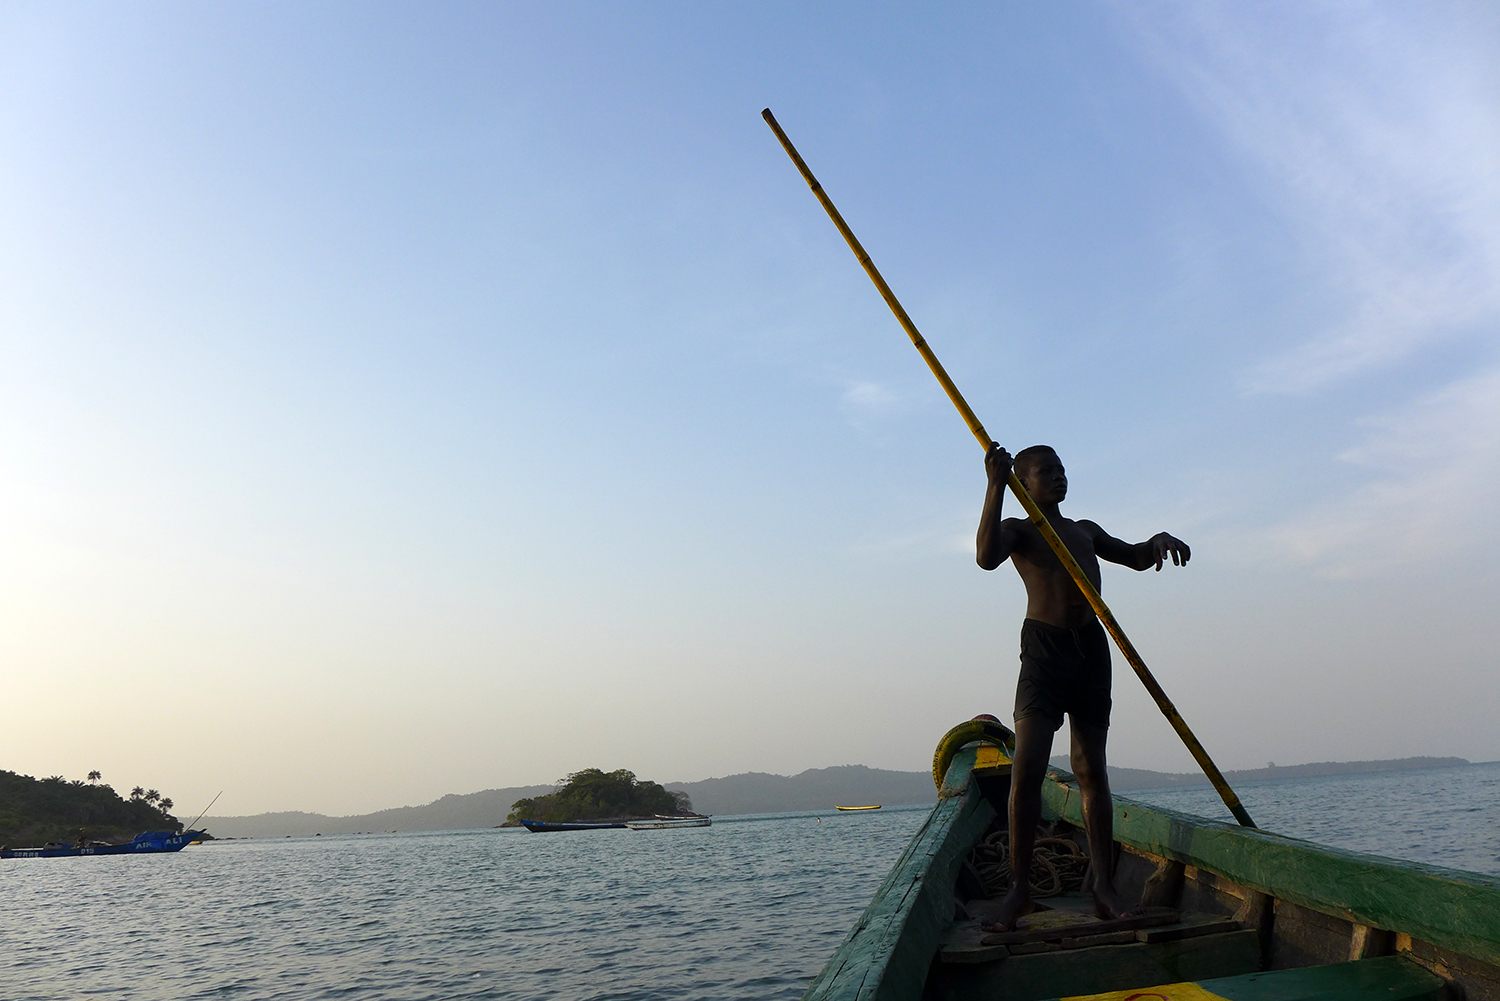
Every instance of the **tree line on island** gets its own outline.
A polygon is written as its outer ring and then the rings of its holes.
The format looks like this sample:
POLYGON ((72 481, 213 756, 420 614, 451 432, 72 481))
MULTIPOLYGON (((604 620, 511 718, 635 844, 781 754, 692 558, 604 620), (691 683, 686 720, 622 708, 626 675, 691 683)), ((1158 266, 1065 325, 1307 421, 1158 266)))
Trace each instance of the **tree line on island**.
POLYGON ((686 792, 667 790, 655 782, 638 780, 633 772, 622 768, 608 773, 595 767, 571 773, 559 782, 560 788, 549 794, 516 800, 503 826, 517 827, 523 819, 560 823, 646 819, 658 816, 678 816, 693 815, 691 800, 686 792))
POLYGON ((170 814, 174 802, 153 789, 134 786, 128 798, 121 797, 110 785, 102 783, 99 771, 90 771, 87 780, 67 780, 60 774, 41 779, 0 769, 0 843, 7 846, 36 845, 48 842, 76 843, 86 836, 90 840, 123 841, 149 830, 182 831, 183 824, 170 814))

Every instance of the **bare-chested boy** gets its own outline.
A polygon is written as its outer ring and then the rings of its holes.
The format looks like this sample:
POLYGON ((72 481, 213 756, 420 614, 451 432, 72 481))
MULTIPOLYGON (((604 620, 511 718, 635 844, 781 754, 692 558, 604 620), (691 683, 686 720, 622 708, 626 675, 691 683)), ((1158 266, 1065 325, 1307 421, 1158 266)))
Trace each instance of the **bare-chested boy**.
MULTIPOLYGON (((1078 781, 1090 852, 1095 908, 1101 918, 1122 917, 1134 912, 1113 887, 1112 802, 1107 776, 1105 750, 1111 705, 1109 648, 1106 633, 1089 604, 1036 527, 1028 519, 1000 517, 1012 465, 1011 455, 993 442, 985 458, 988 486, 977 537, 977 563, 991 571, 1010 558, 1024 582, 1029 600, 1021 637, 1021 668, 1015 703, 1016 742, 1009 807, 1012 882, 995 923, 985 930, 1010 930, 1032 907, 1028 880, 1041 808, 1040 793, 1055 733, 1067 713, 1071 722, 1071 767, 1078 781)), ((1099 558, 1137 570, 1189 562, 1189 546, 1165 532, 1133 546, 1111 536, 1093 522, 1062 518, 1058 506, 1066 497, 1067 481, 1061 460, 1051 447, 1038 445, 1021 450, 1014 458, 1015 472, 1097 590, 1100 586, 1099 558)))

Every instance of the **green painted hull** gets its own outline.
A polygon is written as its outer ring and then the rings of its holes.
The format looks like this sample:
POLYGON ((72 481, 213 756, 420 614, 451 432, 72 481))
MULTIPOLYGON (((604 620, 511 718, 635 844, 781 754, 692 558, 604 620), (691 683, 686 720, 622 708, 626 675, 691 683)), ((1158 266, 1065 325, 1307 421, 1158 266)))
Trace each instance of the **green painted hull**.
MULTIPOLYGON (((838 950, 804 994, 804 1001, 966 1001, 970 996, 1025 1001, 1191 980, 1222 998, 1348 997, 1425 998, 1437 987, 1467 1001, 1500 1001, 1500 879, 1350 852, 1155 808, 1116 797, 1117 884, 1123 893, 1237 921, 1239 931, 1216 939, 1217 963, 1233 950, 1233 977, 1215 979, 1190 942, 1155 948, 1147 964, 1144 946, 1125 945, 969 967, 947 967, 934 960, 955 922, 955 886, 965 859, 1003 807, 1004 783, 974 777, 975 750, 972 745, 955 754, 936 805, 838 950)), ((1067 773, 1054 772, 1043 786, 1044 818, 1082 827, 1078 790, 1067 773)))
POLYGON ((960 751, 947 775, 958 784, 944 785, 937 805, 909 844, 842 945, 804 995, 804 999, 836 999, 919 998, 929 966, 953 912, 953 888, 963 859, 996 816, 994 808, 978 791, 978 783, 971 780, 974 751, 960 751))

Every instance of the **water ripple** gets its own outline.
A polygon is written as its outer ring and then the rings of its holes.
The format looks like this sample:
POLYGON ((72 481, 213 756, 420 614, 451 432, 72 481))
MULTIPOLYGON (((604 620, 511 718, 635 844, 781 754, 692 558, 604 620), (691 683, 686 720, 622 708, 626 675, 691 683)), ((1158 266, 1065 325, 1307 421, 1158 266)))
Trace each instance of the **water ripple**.
MULTIPOLYGON (((0 979, 6 998, 46 1001, 97 996, 202 999, 413 1001, 501 998, 619 1001, 797 999, 854 921, 926 814, 926 810, 719 819, 712 828, 663 832, 598 831, 551 835, 492 830, 221 842, 170 855, 0 861, 0 979)), ((1269 830, 1356 850, 1500 875, 1500 764, 1465 768, 1256 783, 1237 790, 1257 820, 1269 830)), ((1225 814, 1210 788, 1130 792, 1133 798, 1208 816, 1225 814)))
POLYGON ((6 997, 51 1001, 97 995, 186 999, 276 999, 356 998, 374 1001, 423 1001, 460 998, 607 999, 797 998, 857 916, 926 813, 915 809, 860 816, 812 815, 725 819, 706 829, 663 832, 601 831, 554 835, 480 831, 218 842, 173 855, 0 861, 0 978, 6 997))

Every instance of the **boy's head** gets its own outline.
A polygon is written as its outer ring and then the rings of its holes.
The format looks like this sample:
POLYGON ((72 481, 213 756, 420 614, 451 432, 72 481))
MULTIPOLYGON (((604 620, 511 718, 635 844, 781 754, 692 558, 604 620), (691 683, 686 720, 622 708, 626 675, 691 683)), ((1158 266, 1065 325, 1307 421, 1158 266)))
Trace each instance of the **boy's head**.
POLYGON ((1018 452, 1014 457, 1012 467, 1016 475, 1023 483, 1038 503, 1060 503, 1066 495, 1067 483, 1064 467, 1054 449, 1047 445, 1033 445, 1018 452))

